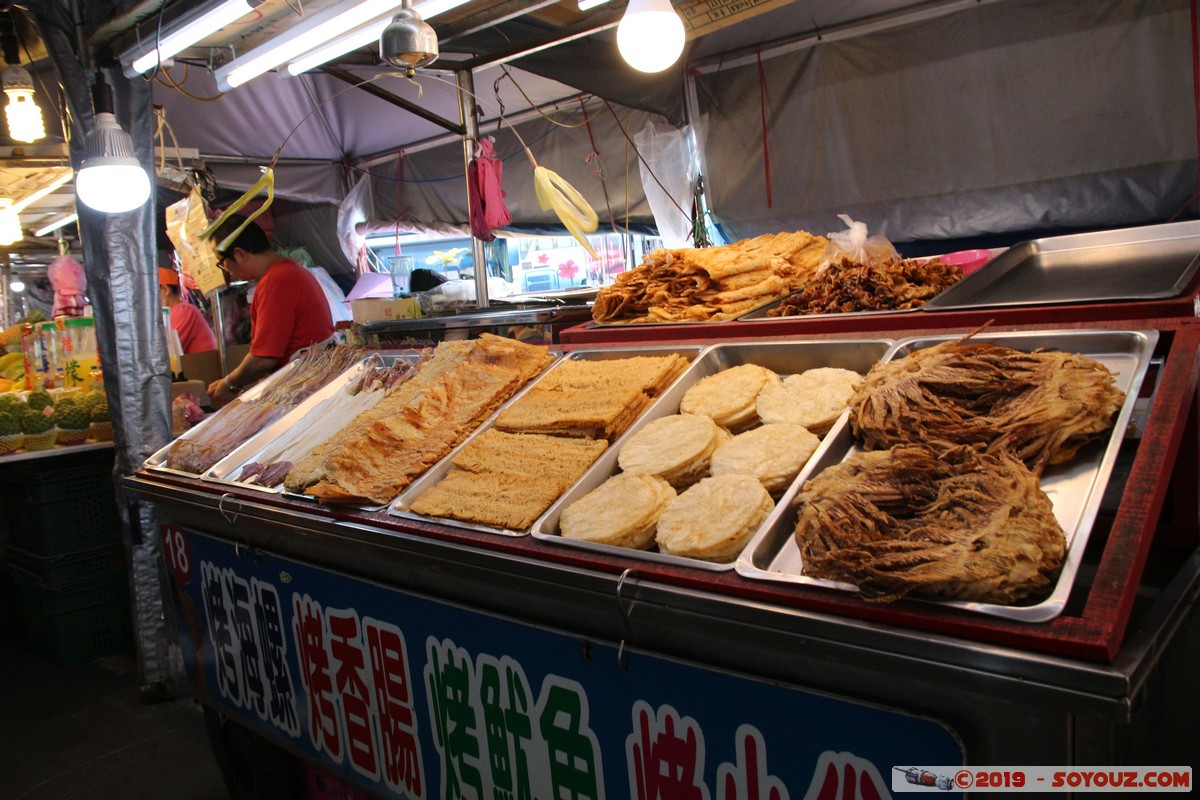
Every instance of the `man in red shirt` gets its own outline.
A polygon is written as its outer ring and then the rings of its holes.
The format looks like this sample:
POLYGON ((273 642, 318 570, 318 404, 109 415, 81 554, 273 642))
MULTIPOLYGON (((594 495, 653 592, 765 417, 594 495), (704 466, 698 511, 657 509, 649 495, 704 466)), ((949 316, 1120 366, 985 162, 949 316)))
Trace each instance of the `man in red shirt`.
MULTIPOLYGON (((286 363, 298 349, 326 341, 334 332, 331 312, 325 294, 317 280, 301 264, 282 256, 273 249, 264 231, 255 222, 251 222, 223 251, 218 250, 220 268, 234 280, 257 281, 251 306, 251 335, 250 350, 240 364, 227 375, 209 384, 207 392, 214 405, 219 407, 231 401, 241 390, 286 363)), ((243 223, 242 219, 232 216, 213 233, 212 240, 219 245, 243 223)))
POLYGON ((180 290, 179 277, 175 270, 159 267, 160 296, 162 305, 168 308, 171 328, 178 334, 183 354, 187 354, 217 349, 217 342, 214 332, 202 313, 196 306, 183 301, 180 290))

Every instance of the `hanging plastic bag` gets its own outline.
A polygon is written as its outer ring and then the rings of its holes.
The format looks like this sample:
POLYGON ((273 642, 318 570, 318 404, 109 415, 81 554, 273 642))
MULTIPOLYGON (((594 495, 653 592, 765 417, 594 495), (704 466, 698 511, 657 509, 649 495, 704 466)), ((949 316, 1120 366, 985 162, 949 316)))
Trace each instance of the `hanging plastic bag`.
POLYGON ((471 230, 473 235, 485 242, 496 239, 494 231, 511 223, 511 215, 504 201, 506 195, 502 187, 503 162, 495 156, 492 136, 477 142, 475 156, 468 166, 468 185, 469 189, 471 230))
POLYGON ((867 223, 856 221, 843 213, 838 217, 848 226, 848 230, 827 233, 828 242, 820 267, 846 259, 854 263, 875 263, 898 258, 898 254, 891 242, 886 237, 879 235, 869 236, 867 223))
POLYGON ((47 274, 54 291, 52 318, 63 316, 72 317, 83 316, 86 303, 85 295, 87 286, 85 273, 81 264, 69 255, 63 255, 54 259, 47 268, 47 274))
POLYGON ((166 234, 174 246, 182 265, 186 281, 207 296, 225 286, 224 275, 217 266, 218 259, 212 241, 201 237, 201 232, 208 226, 207 204, 199 190, 194 186, 186 197, 167 207, 165 211, 166 234))

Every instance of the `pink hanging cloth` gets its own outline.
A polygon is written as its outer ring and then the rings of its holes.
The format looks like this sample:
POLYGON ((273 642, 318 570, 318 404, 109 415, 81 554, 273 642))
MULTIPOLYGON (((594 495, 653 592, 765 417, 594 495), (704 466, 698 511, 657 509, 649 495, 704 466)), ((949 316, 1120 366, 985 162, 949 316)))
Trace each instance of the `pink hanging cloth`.
POLYGON ((511 223, 511 215, 504 202, 505 193, 502 187, 503 162, 495 156, 492 136, 476 142, 475 156, 468 166, 468 175, 471 227, 473 235, 485 241, 495 240, 494 231, 511 223))
POLYGON ((47 274, 54 291, 54 300, 52 312, 52 319, 61 316, 76 317, 83 316, 86 303, 85 295, 87 286, 85 273, 81 264, 69 255, 63 255, 54 259, 47 268, 47 274))

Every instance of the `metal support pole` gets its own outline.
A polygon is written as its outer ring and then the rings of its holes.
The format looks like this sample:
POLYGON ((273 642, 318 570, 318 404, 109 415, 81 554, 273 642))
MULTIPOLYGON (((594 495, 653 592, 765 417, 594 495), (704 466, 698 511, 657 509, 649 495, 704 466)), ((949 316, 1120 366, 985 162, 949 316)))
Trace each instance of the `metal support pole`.
MULTIPOLYGON (((469 165, 474 155, 474 150, 479 134, 478 121, 474 91, 473 76, 470 70, 461 70, 455 72, 460 102, 460 114, 465 133, 463 138, 464 168, 464 185, 468 194, 468 216, 472 213, 469 200, 469 165)), ((472 253, 474 264, 473 274, 475 285, 476 306, 486 309, 490 304, 488 289, 486 257, 483 241, 472 235, 472 253)))

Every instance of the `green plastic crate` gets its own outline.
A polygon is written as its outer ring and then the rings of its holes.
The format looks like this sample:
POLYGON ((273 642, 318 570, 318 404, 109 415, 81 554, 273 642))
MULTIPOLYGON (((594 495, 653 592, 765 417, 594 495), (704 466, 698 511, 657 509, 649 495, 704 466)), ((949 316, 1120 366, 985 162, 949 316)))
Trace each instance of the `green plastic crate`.
POLYGON ((61 589, 89 582, 111 582, 125 578, 127 571, 123 547, 118 543, 62 555, 42 556, 11 545, 7 551, 15 568, 23 570, 27 580, 49 589, 61 589))
POLYGON ((32 646, 62 664, 72 664, 108 655, 132 652, 132 621, 127 582, 92 582, 57 590, 42 586, 15 567, 12 571, 14 590, 23 628, 32 646))
POLYGON ((101 463, 76 466, 50 471, 35 471, 7 476, 4 487, 4 508, 13 545, 25 551, 38 556, 60 556, 120 543, 120 527, 109 465, 101 463))

